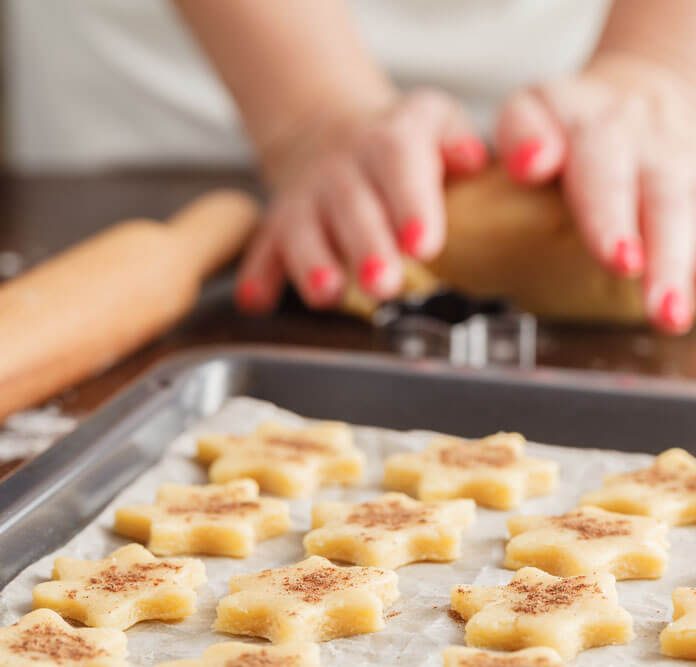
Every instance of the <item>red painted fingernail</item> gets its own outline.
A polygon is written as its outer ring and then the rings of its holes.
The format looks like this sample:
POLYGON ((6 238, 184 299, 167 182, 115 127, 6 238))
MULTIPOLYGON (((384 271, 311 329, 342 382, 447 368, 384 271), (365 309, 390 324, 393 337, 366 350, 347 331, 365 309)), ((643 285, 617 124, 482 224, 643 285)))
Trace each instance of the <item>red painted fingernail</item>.
POLYGON ((332 290, 338 283, 338 273, 332 266, 317 266, 310 270, 308 277, 308 284, 311 291, 317 294, 323 294, 332 290))
POLYGON ((258 282, 252 279, 246 279, 238 285, 235 291, 235 298, 238 305, 244 310, 254 310, 258 305, 261 292, 258 282))
POLYGON ((359 279, 362 287, 368 290, 372 289, 381 278, 383 275, 387 266, 385 261, 378 255, 369 255, 363 262, 360 268, 359 275, 359 279))
POLYGON ((533 167, 535 161, 542 148, 542 143, 537 139, 529 139, 518 145, 516 149, 508 156, 506 163, 507 168, 512 177, 518 180, 526 180, 533 167))
POLYGON ((615 269, 621 274, 627 276, 632 276, 638 274, 643 271, 644 265, 644 256, 642 244, 638 241, 631 239, 623 239, 618 241, 615 247, 613 262, 615 269))
POLYGON ((425 232, 425 228, 422 222, 417 218, 410 218, 404 223, 399 232, 399 242, 401 250, 406 254, 413 256, 417 256, 419 252, 425 232))
POLYGON ((442 153, 446 168, 450 171, 455 172, 461 172, 476 171, 482 168, 486 164, 488 157, 488 153, 486 145, 477 137, 467 136, 448 143, 443 146, 442 153))
POLYGON ((667 330, 674 333, 683 333, 690 327, 692 318, 691 306, 687 300, 680 292, 675 289, 669 289, 663 296, 658 311, 657 315, 659 323, 667 330))

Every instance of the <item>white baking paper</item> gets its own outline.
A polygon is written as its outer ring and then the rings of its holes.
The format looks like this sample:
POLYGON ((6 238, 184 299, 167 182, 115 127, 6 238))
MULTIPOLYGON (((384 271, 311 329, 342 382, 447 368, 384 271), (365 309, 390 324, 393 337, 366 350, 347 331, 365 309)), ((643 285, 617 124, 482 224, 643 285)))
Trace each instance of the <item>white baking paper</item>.
MULTIPOLYGON (((476 523, 464 538, 463 557, 451 564, 415 564, 398 569, 401 597, 389 614, 386 629, 378 633, 328 642, 321 645, 322 666, 353 667, 364 665, 420 667, 441 665, 441 651, 450 644, 463 644, 463 627, 448 616, 450 590, 458 584, 502 584, 508 581, 512 573, 501 568, 506 533, 505 522, 510 513, 479 509, 476 523)), ((157 487, 164 482, 197 483, 206 481, 203 469, 192 459, 197 434, 217 432, 248 433, 260 422, 271 419, 290 424, 301 424, 304 420, 270 404, 246 398, 234 398, 218 413, 176 439, 163 459, 117 497, 97 519, 59 551, 26 568, 0 595, 0 620, 4 626, 31 610, 31 587, 50 576, 53 558, 60 553, 78 558, 99 559, 127 542, 111 532, 114 508, 124 504, 151 503, 157 487)), ((288 534, 259 544, 254 555, 248 559, 204 558, 209 580, 199 591, 198 613, 178 624, 141 623, 127 631, 131 660, 134 665, 152 665, 165 660, 198 656, 208 645, 230 638, 211 631, 217 600, 225 595, 230 575, 293 563, 303 558, 302 537, 309 528, 310 500, 291 500, 292 531, 288 534)), ((633 615, 637 637, 629 645, 599 648, 582 653, 574 663, 580 667, 641 665, 674 666, 690 664, 660 657, 658 635, 671 615, 671 591, 678 586, 696 586, 696 527, 684 527, 671 530, 671 557, 666 575, 659 580, 618 582, 620 602, 633 615)), ((597 487, 604 475, 646 466, 652 459, 646 455, 532 444, 528 448, 529 455, 557 460, 561 467, 561 485, 554 495, 525 502, 520 510, 524 513, 559 513, 573 508, 583 493, 597 487)), ((396 452, 417 450, 425 446, 431 434, 424 432, 399 432, 367 427, 355 427, 356 442, 369 458, 365 482, 351 489, 331 488, 320 491, 316 498, 360 501, 379 494, 383 459, 396 452)), ((657 443, 667 448, 671 443, 657 443)))
POLYGON ((75 418, 62 413, 56 405, 46 406, 13 414, 0 425, 0 463, 20 459, 27 459, 36 456, 48 448, 59 438, 66 435, 74 429, 78 422, 75 418))

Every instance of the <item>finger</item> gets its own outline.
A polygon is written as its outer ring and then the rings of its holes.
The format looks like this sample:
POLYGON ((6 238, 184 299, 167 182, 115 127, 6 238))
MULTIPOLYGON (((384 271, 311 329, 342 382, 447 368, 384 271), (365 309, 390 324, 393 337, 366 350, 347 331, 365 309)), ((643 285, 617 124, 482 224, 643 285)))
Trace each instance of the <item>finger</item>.
POLYGON ((643 272, 644 252, 638 222, 636 160, 625 132, 620 123, 603 120, 576 127, 570 134, 568 152, 564 174, 564 189, 581 231, 591 251, 604 265, 620 275, 635 276, 643 272))
POLYGON ((373 189, 360 172, 356 164, 347 160, 341 160, 328 168, 320 194, 321 214, 330 229, 336 244, 358 278, 363 291, 380 299, 391 298, 397 294, 401 286, 402 276, 402 262, 384 211, 373 189))
POLYGON ((451 106, 436 95, 419 97, 404 111, 390 122, 377 128, 369 139, 363 158, 363 163, 371 181, 384 202, 389 221, 397 233, 402 252, 420 259, 431 259, 441 250, 445 236, 445 217, 442 184, 444 170, 440 147, 446 122, 452 112, 451 106))
POLYGON ((280 227, 283 231, 282 238, 282 250, 288 273, 303 299, 310 307, 321 308, 331 306, 339 300, 345 284, 345 276, 328 243, 316 209, 310 200, 296 201, 275 213, 283 218, 280 227))
POLYGON ((234 295, 235 301, 240 310, 250 313, 263 313, 272 310, 278 301, 284 280, 284 271, 277 249, 277 230, 266 222, 260 230, 246 253, 239 270, 234 289, 234 295))
POLYGON ((655 326, 668 333, 683 333, 689 329, 693 320, 693 299, 694 259, 696 251, 696 214, 691 184, 686 181, 683 170, 674 170, 670 173, 663 170, 651 170, 643 173, 640 180, 641 210, 647 254, 645 287, 647 313, 655 326))
POLYGON ((563 164, 566 149, 564 133, 559 121, 547 103, 531 91, 524 91, 514 96, 504 105, 498 122, 497 133, 497 147, 511 177, 517 181, 530 184, 546 182, 557 176, 563 164))
POLYGON ((443 118, 438 125, 441 157, 447 175, 454 176, 474 175, 485 167, 489 158, 487 146, 479 137, 472 123, 463 109, 459 104, 455 103, 442 111, 443 118))

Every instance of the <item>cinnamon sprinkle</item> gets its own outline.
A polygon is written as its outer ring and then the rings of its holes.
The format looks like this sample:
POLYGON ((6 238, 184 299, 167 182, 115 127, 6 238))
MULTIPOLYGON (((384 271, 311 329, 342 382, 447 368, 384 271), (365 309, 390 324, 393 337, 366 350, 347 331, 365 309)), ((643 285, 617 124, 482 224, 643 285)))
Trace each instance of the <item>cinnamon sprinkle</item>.
POLYGON ((328 593, 353 586, 355 582, 355 574, 341 568, 324 567, 313 570, 298 576, 286 576, 282 581, 282 585, 287 592, 299 594, 302 600, 309 603, 317 603, 328 593))
POLYGON ((657 487, 671 493, 696 492, 696 473, 682 468, 674 469, 666 469, 656 465, 650 468, 627 473, 625 477, 629 480, 644 485, 652 487, 657 487))
POLYGON ((94 646, 78 635, 67 632, 47 624, 38 624, 23 630, 15 641, 8 646, 13 653, 25 655, 29 660, 44 660, 48 658, 57 664, 61 664, 68 661, 91 660, 107 654, 104 650, 94 646))
POLYGON ((508 584, 508 588, 523 597, 513 602, 512 610, 517 613, 536 615, 547 612, 555 608, 570 606, 586 594, 601 594, 601 590, 596 583, 589 583, 583 575, 559 580, 548 584, 540 582, 529 583, 517 580, 513 580, 508 584))
POLYGON ((460 661, 460 667, 546 667, 550 664, 546 657, 541 656, 535 658, 531 662, 529 658, 511 655, 491 655, 483 652, 480 652, 467 657, 460 661))
POLYGON ((478 443, 473 443, 461 442, 440 450, 439 455, 440 462, 447 466, 468 467, 480 466, 503 467, 513 464, 517 459, 516 451, 506 446, 485 445, 478 443))
POLYGON ((298 663, 296 656, 272 656, 265 649, 255 653, 244 653, 226 662, 224 667, 297 667, 298 663))
POLYGON ((211 497, 209 498, 192 498, 190 503, 179 505, 174 505, 166 506, 166 513, 174 515, 189 514, 196 513, 213 515, 230 514, 242 514, 259 509, 259 503, 254 501, 241 501, 229 500, 222 497, 211 497))
POLYGON ((598 539, 607 537, 624 536, 631 534, 631 522, 627 519, 600 518, 592 516, 584 516, 577 512, 551 518, 551 523, 560 528, 571 530, 577 533, 580 540, 585 540, 598 539))
POLYGON ((366 502, 358 505, 346 519, 347 523, 360 525, 366 528, 381 528, 391 531, 399 530, 415 524, 423 524, 427 522, 431 512, 429 508, 423 506, 411 508, 405 506, 398 501, 394 500, 387 502, 366 502))
POLYGON ((299 454, 309 453, 318 454, 326 454, 331 450, 324 444, 314 441, 300 438, 296 438, 273 436, 264 439, 264 442, 269 445, 286 449, 291 450, 299 454))
MULTIPOLYGON (((465 619, 454 609, 450 608, 447 612, 450 619, 457 623, 461 625, 465 625, 466 623, 465 619)), ((438 607, 433 607, 436 608, 438 607)))
POLYGON ((152 576, 154 571, 161 570, 179 571, 183 566, 174 563, 160 561, 156 562, 138 563, 133 564, 126 570, 119 569, 117 565, 111 565, 88 580, 88 589, 96 589, 114 593, 136 590, 144 584, 158 586, 166 581, 163 577, 152 576))

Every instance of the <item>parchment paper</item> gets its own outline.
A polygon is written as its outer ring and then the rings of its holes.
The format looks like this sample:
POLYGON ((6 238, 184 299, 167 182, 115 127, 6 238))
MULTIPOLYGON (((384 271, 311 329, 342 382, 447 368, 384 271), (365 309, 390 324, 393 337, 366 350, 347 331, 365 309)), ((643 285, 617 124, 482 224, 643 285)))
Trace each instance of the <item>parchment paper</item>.
MULTIPOLYGON (((415 564, 398 569, 401 598, 394 607, 384 632, 327 642, 321 645, 322 666, 349 667, 364 665, 441 666, 441 650, 450 644, 463 644, 463 627, 448 616, 450 590, 457 584, 471 583, 485 585, 507 583, 512 573, 500 568, 504 550, 505 522, 510 513, 478 509, 477 521, 464 539, 463 557, 452 564, 415 564)), ((91 524, 63 548, 26 569, 0 593, 0 620, 4 626, 30 610, 32 586, 50 577, 52 562, 57 553, 97 560, 127 542, 111 532, 114 508, 124 504, 151 503, 158 485, 165 482, 198 483, 206 481, 203 469, 192 460, 196 435, 213 432, 248 433, 261 421, 272 419, 289 424, 302 424, 302 419, 267 403, 245 398, 231 399, 222 410, 175 440, 163 460, 133 483, 91 524)), ((211 631, 217 600, 226 594, 230 575, 292 563, 303 558, 302 536, 309 528, 310 500, 291 501, 292 531, 287 535, 259 544, 254 555, 248 559, 204 558, 209 580, 199 591, 199 612, 179 624, 141 623, 128 630, 130 656, 133 665, 151 665, 164 660, 198 656, 207 646, 230 638, 211 631)), ((620 602, 634 617, 637 638, 629 645, 599 648, 582 653, 574 664, 582 667, 640 665, 676 666, 690 663, 666 659, 659 655, 658 635, 671 615, 671 591, 678 586, 696 586, 696 527, 674 528, 670 534, 672 546, 668 571, 661 580, 618 582, 620 602)), ((597 487, 604 475, 649 465, 652 457, 645 455, 529 444, 529 455, 557 460, 561 466, 561 486, 553 496, 524 502, 521 513, 559 513, 573 508, 583 492, 597 487)), ((392 453, 422 449, 431 435, 425 432, 398 432, 366 427, 355 427, 356 444, 368 455, 368 472, 362 485, 348 489, 332 488, 321 491, 316 499, 364 500, 381 492, 382 461, 392 453)))
POLYGON ((16 413, 7 418, 4 423, 0 425, 0 463, 17 459, 28 459, 41 453, 59 438, 73 430, 77 424, 77 419, 61 413, 58 407, 54 405, 50 405, 39 408, 16 413))

